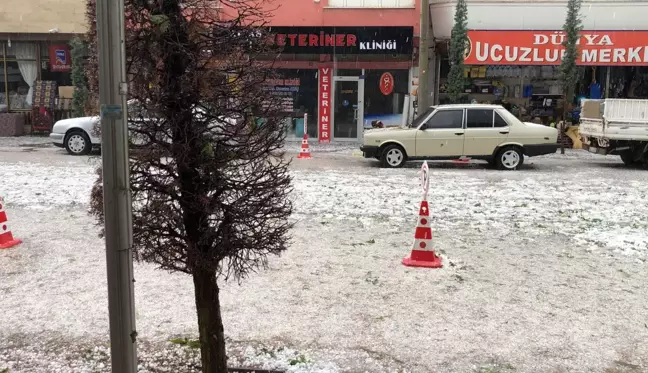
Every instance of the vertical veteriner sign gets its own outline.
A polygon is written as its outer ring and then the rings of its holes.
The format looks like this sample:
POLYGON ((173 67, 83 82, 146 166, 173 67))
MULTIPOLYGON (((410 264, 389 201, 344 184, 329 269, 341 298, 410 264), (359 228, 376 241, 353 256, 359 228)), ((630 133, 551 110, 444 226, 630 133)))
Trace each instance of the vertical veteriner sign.
POLYGON ((318 115, 319 119, 318 123, 319 133, 319 143, 326 142, 330 142, 331 120, 331 91, 332 87, 331 76, 331 67, 324 67, 319 69, 318 77, 319 83, 319 111, 318 115))

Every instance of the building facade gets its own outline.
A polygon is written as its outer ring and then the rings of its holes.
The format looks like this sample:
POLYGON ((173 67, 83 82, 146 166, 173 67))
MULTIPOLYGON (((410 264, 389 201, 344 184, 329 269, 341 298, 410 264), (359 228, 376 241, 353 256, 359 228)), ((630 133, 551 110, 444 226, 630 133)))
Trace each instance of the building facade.
MULTIPOLYGON (((509 102, 514 109, 514 113, 522 117, 538 119, 545 123, 551 122, 561 115, 563 106, 567 105, 570 111, 578 106, 578 98, 602 98, 609 97, 648 98, 648 26, 642 14, 648 14, 648 3, 643 1, 584 0, 581 9, 583 28, 580 40, 580 57, 577 62, 583 67, 579 83, 575 88, 576 98, 574 102, 562 103, 562 90, 559 79, 558 68, 564 48, 561 44, 565 38, 562 28, 565 21, 567 1, 549 0, 535 2, 510 0, 504 1, 468 0, 469 45, 465 55, 467 85, 465 89, 467 101, 488 102, 509 102)), ((446 103, 445 86, 448 69, 447 52, 455 8, 454 1, 432 0, 431 15, 434 39, 436 80, 435 103, 446 103)))
POLYGON ((54 2, 46 0, 31 0, 29 1, 10 1, 0 2, 0 113, 7 114, 4 119, 12 120, 22 114, 28 128, 32 116, 30 115, 35 105, 33 100, 36 81, 56 82, 56 87, 71 86, 70 68, 71 64, 69 41, 76 35, 84 33, 86 29, 85 10, 85 0, 61 0, 54 2))
POLYGON ((419 15, 419 0, 285 0, 272 4, 279 7, 272 10, 273 17, 269 21, 276 44, 283 50, 277 64, 281 77, 274 85, 273 93, 284 97, 285 109, 290 118, 289 139, 300 139, 304 132, 304 118, 307 113, 307 131, 309 136, 321 142, 357 141, 362 138, 364 129, 380 126, 401 125, 412 113, 412 87, 415 82, 419 15))

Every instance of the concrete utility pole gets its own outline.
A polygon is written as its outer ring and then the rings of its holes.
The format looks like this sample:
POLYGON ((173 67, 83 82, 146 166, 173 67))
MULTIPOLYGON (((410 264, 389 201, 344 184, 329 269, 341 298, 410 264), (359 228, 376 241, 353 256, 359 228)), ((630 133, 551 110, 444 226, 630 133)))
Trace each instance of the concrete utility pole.
POLYGON ((134 303, 134 286, 132 254, 132 219, 128 161, 127 88, 125 57, 124 0, 97 0, 97 26, 99 53, 99 94, 101 110, 103 178, 105 229, 111 350, 112 373, 137 373, 135 314, 134 303))
POLYGON ((418 101, 418 114, 425 112, 430 105, 429 74, 429 42, 428 40, 430 24, 429 7, 429 0, 421 0, 420 19, 419 55, 419 72, 418 101))

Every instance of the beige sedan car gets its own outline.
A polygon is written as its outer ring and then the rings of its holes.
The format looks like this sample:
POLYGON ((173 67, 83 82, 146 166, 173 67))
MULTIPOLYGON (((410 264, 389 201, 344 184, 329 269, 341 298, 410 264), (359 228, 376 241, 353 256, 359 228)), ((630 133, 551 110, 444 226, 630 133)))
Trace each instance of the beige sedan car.
POLYGON ((457 105, 443 105, 432 107, 422 114, 408 127, 391 128, 370 130, 364 133, 364 142, 361 148, 365 158, 374 158, 379 160, 383 167, 395 168, 400 167, 408 160, 442 160, 469 159, 484 160, 501 170, 516 170, 523 164, 525 155, 529 157, 555 153, 558 147, 558 131, 554 128, 532 123, 523 123, 500 105, 461 104, 457 105))

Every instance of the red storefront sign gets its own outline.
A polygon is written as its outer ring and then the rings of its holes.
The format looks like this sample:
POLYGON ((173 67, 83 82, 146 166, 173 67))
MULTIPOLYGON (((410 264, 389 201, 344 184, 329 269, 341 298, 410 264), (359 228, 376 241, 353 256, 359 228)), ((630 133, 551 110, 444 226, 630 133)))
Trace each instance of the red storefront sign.
POLYGON ((50 70, 53 72, 69 72, 71 69, 71 64, 70 47, 67 45, 49 45, 49 54, 50 70))
MULTIPOLYGON (((561 31, 500 31, 470 30, 468 34, 469 44, 465 54, 465 64, 477 65, 559 65, 566 49, 561 45, 567 36, 561 31)), ((601 66, 609 65, 622 66, 643 66, 648 65, 648 31, 582 31, 579 43, 579 51, 580 57, 577 61, 578 65, 601 66)))
POLYGON ((394 86, 394 79, 392 74, 388 72, 386 72, 381 75, 380 82, 380 90, 385 96, 389 95, 393 92, 394 86))
POLYGON ((330 120, 331 109, 332 69, 329 67, 319 68, 318 76, 319 90, 319 116, 318 127, 319 143, 326 142, 330 142, 331 121, 330 120))

